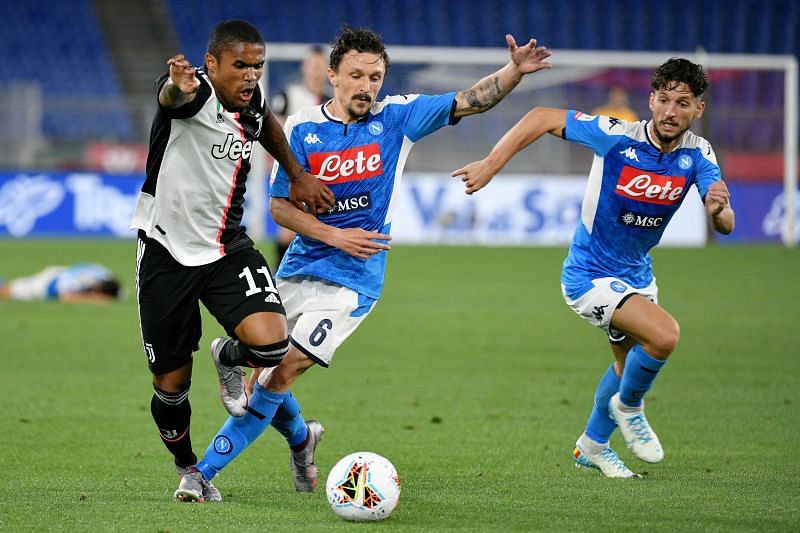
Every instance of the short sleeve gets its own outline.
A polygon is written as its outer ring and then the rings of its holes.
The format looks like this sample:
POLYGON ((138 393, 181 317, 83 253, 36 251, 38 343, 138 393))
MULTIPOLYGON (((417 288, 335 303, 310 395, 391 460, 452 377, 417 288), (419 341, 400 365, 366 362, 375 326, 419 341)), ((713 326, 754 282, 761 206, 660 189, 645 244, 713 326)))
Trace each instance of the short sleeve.
POLYGON ((167 117, 173 119, 184 119, 189 118, 197 114, 211 95, 211 88, 204 78, 197 73, 195 75, 200 82, 196 97, 191 101, 177 108, 173 108, 162 106, 158 97, 162 88, 169 78, 169 73, 167 72, 155 81, 156 96, 156 100, 160 110, 167 117))
POLYGON ((454 117, 455 107, 455 92, 434 96, 426 95, 407 95, 399 98, 413 99, 406 106, 399 106, 405 115, 403 121, 404 135, 415 142, 444 126, 453 125, 459 121, 454 117))
MULTIPOLYGON (((292 152, 295 156, 300 164, 307 170, 309 169, 307 158, 302 141, 300 132, 291 116, 284 125, 284 132, 288 140, 292 152)), ((279 198, 288 198, 290 181, 288 175, 282 166, 275 160, 270 178, 270 184, 269 193, 270 197, 279 198)))
POLYGON ((620 119, 601 115, 590 115, 570 109, 567 113, 564 131, 564 139, 578 143, 593 149, 598 155, 603 156, 614 146, 619 142, 621 136, 627 131, 629 123, 620 119))

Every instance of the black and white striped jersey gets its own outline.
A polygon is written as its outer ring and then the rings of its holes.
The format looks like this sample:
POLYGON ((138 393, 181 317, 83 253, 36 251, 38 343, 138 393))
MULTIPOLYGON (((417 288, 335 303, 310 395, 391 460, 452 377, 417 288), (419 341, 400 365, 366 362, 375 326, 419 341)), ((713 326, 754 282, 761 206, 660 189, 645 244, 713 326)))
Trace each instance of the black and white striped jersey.
MULTIPOLYGON (((151 129, 145 181, 140 192, 130 227, 140 229, 167 248, 174 258, 183 265, 194 266, 211 263, 228 254, 253 244, 242 225, 245 184, 250 165, 250 155, 262 127, 267 105, 257 84, 249 107, 239 112, 226 111, 219 101, 203 66, 196 74, 200 84, 196 97, 186 105, 173 109, 159 105, 151 129)), ((166 74, 156 81, 156 96, 170 76, 166 74)))

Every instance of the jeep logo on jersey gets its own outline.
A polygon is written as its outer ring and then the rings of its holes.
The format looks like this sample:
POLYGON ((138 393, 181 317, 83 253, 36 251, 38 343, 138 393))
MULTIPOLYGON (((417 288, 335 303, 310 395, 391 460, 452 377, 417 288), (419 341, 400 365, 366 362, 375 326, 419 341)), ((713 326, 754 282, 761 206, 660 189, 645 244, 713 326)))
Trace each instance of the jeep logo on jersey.
POLYGON ((637 169, 626 165, 622 170, 615 189, 616 194, 639 201, 650 203, 666 205, 672 205, 679 202, 685 188, 686 178, 682 176, 666 176, 637 169))
POLYGON ((371 195, 368 193, 344 197, 336 197, 334 208, 325 213, 328 215, 339 214, 339 213, 359 211, 371 209, 372 205, 371 200, 371 195))
POLYGON ((623 208, 619 213, 617 218, 617 222, 626 226, 631 226, 646 229, 658 229, 664 224, 664 216, 654 216, 646 214, 634 212, 623 208))
POLYGON ((243 141, 235 138, 234 134, 228 133, 224 145, 213 145, 211 155, 217 159, 221 159, 228 158, 232 160, 237 160, 240 158, 249 159, 252 149, 252 141, 243 141))
POLYGON ((309 154, 310 172, 329 184, 340 183, 374 177, 382 174, 382 165, 380 149, 378 143, 374 143, 337 152, 319 152, 309 154))

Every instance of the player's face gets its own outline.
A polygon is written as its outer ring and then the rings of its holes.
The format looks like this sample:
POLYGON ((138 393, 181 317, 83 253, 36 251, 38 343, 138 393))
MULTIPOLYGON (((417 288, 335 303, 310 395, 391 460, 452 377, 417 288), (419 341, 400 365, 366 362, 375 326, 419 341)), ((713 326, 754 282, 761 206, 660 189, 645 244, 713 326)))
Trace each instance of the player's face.
POLYGON ((304 80, 306 85, 309 89, 317 94, 324 94, 327 81, 327 62, 325 56, 321 54, 314 53, 306 57, 301 67, 304 80))
POLYGON ((218 59, 210 54, 206 54, 206 62, 209 72, 209 78, 220 101, 227 110, 239 110, 248 106, 253 95, 257 83, 262 76, 265 59, 265 46, 261 44, 241 43, 222 51, 218 59))
POLYGON ((684 132, 690 128, 694 120, 702 116, 705 104, 699 97, 695 97, 689 88, 685 83, 681 83, 669 90, 657 90, 650 94, 649 106, 653 117, 652 125, 655 137, 663 145, 670 145, 676 142, 684 132))
POLYGON ((336 71, 328 68, 328 77, 334 88, 334 112, 341 118, 353 121, 360 119, 366 115, 376 99, 384 80, 385 70, 385 64, 380 55, 352 50, 344 55, 336 71))

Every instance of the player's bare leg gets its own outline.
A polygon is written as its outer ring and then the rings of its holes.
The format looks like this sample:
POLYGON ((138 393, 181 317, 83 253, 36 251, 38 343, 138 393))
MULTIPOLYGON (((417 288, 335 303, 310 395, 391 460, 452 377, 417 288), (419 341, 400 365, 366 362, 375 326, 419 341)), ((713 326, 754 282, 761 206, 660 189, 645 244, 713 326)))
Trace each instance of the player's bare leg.
POLYGON ((627 445, 638 458, 651 463, 660 462, 664 456, 663 449, 657 436, 651 427, 644 413, 644 397, 662 366, 677 346, 680 334, 679 326, 673 317, 658 305, 639 295, 634 295, 615 311, 612 320, 612 327, 626 333, 635 343, 628 353, 620 385, 620 392, 611 397, 609 404, 609 412, 618 424, 627 445))

